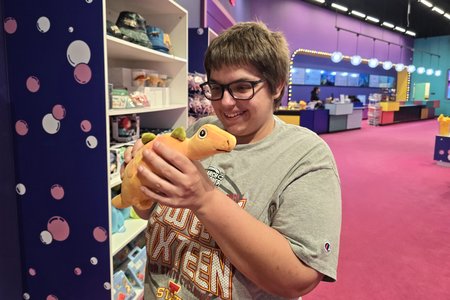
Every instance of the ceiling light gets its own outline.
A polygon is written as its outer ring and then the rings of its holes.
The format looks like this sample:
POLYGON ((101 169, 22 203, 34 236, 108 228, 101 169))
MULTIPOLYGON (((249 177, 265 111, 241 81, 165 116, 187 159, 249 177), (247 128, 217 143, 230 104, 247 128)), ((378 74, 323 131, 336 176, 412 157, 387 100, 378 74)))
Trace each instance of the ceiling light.
POLYGON ((331 54, 331 60, 335 63, 339 63, 343 58, 343 54, 341 52, 337 51, 336 51, 331 54))
POLYGON ((430 8, 433 7, 433 4, 426 0, 419 0, 419 3, 421 3, 430 8))
POLYGON ((423 67, 418 67, 417 69, 417 73, 420 74, 424 74, 425 72, 425 68, 423 67))
POLYGON ((395 70, 398 72, 402 72, 405 68, 404 64, 400 63, 399 63, 395 65, 395 70))
POLYGON ((435 70, 434 75, 437 77, 441 76, 442 72, 441 70, 435 70))
POLYGON ((355 56, 352 56, 350 61, 353 66, 357 66, 361 64, 362 60, 361 56, 357 55, 353 55, 355 56))
POLYGON ((427 70, 426 68, 426 75, 430 76, 434 74, 434 70, 432 68, 428 68, 427 70))
POLYGON ((347 12, 348 10, 348 8, 344 6, 334 3, 331 4, 332 7, 342 11, 347 12))
POLYGON ((394 28, 395 26, 393 24, 386 22, 384 22, 380 25, 390 28, 394 28))
POLYGON ((403 33, 406 31, 404 28, 397 26, 393 29, 403 33))
POLYGON ((376 23, 378 23, 381 21, 379 19, 369 16, 368 17, 367 15, 366 20, 376 23))
POLYGON ((432 8, 432 11, 434 11, 442 15, 443 14, 445 13, 444 10, 443 10, 440 8, 435 6, 435 7, 432 8))
POLYGON ((314 1, 322 4, 325 3, 325 0, 314 0, 314 1))
POLYGON ((410 73, 414 73, 416 71, 416 67, 414 65, 411 65, 407 66, 407 72, 410 73))
POLYGON ((445 17, 450 20, 450 14, 449 13, 445 13, 444 16, 445 17))
POLYGON ((408 30, 408 31, 405 32, 405 34, 407 34, 411 36, 416 36, 416 33, 408 30))
POLYGON ((352 9, 351 14, 359 17, 364 18, 366 17, 366 15, 358 11, 354 10, 353 11, 352 9))
POLYGON ((387 61, 383 62, 382 66, 384 70, 390 70, 392 68, 393 64, 391 61, 387 61))
POLYGON ((369 58, 368 65, 371 68, 376 68, 378 66, 379 62, 377 58, 371 58, 370 60, 369 58))

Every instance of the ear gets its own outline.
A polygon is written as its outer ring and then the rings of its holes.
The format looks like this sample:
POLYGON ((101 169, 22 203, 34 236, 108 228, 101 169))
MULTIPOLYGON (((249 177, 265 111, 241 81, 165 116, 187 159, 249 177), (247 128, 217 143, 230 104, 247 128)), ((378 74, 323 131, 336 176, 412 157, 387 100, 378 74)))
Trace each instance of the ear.
POLYGON ((282 92, 284 87, 285 87, 285 82, 280 83, 278 86, 277 86, 273 95, 273 99, 278 99, 280 96, 282 92))

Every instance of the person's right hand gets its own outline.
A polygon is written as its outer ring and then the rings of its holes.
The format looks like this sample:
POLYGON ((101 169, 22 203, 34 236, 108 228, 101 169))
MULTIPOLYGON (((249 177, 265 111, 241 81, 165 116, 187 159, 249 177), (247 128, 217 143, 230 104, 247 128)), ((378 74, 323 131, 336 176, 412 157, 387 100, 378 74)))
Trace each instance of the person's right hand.
POLYGON ((124 154, 124 162, 121 166, 120 175, 122 179, 123 175, 126 165, 134 158, 136 151, 143 147, 144 144, 143 144, 141 139, 138 139, 133 146, 128 147, 125 151, 124 154))

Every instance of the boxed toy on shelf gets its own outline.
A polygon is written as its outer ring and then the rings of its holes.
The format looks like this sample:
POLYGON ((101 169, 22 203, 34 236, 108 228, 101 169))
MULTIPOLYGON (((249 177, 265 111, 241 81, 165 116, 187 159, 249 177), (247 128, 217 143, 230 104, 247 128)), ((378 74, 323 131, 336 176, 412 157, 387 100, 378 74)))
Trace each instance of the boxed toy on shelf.
POLYGON ((125 273, 129 279, 132 285, 141 288, 145 287, 144 286, 145 267, 147 258, 146 251, 146 247, 141 248, 135 247, 128 256, 129 260, 130 260, 127 265, 127 269, 125 273))
POLYGON ((204 97, 201 90, 200 85, 206 81, 206 75, 198 73, 188 73, 189 109, 189 124, 191 124, 200 118, 210 115, 214 114, 214 111, 210 101, 204 97))
POLYGON ((137 115, 125 115, 123 116, 115 116, 111 117, 112 136, 112 140, 119 142, 128 142, 137 140, 140 136, 140 117, 137 115))
POLYGON ((120 270, 113 275, 113 299, 116 300, 129 300, 133 299, 136 295, 135 289, 134 288, 122 270, 120 270))

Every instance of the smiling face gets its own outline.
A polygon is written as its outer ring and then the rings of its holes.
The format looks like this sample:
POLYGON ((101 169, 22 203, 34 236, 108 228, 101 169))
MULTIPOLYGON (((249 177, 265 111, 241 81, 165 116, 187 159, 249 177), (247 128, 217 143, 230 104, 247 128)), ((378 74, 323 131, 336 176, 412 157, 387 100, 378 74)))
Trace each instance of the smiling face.
MULTIPOLYGON (((251 100, 235 100, 226 89, 221 100, 211 101, 215 113, 224 126, 226 130, 235 136, 238 144, 246 144, 256 142, 266 137, 272 132, 274 124, 273 112, 274 102, 276 98, 280 96, 282 87, 278 88, 275 94, 271 93, 266 81, 264 81, 254 86, 255 94, 251 100)), ((209 81, 221 84, 228 84, 239 80, 256 81, 263 79, 256 69, 251 66, 234 66, 232 67, 224 66, 217 70, 211 70, 209 81)))

